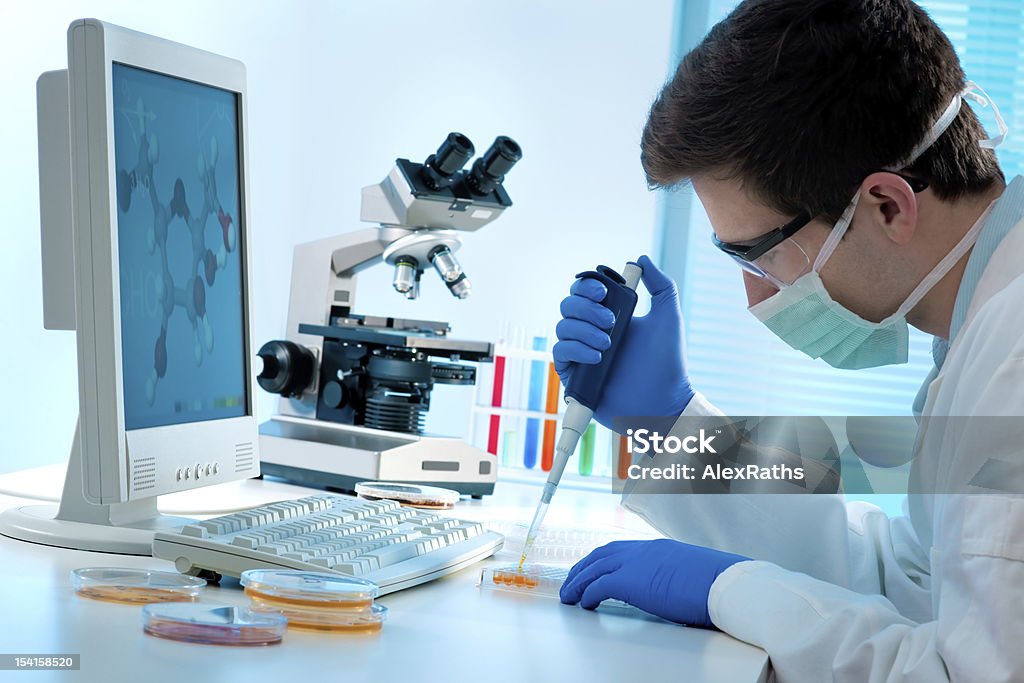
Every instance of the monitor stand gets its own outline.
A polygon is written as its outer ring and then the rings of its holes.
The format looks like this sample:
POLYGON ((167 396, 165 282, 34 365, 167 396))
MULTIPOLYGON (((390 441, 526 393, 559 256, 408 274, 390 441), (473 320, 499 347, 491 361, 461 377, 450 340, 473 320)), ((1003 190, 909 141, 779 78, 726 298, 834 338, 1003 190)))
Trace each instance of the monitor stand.
POLYGON ((157 511, 157 496, 124 503, 106 504, 92 504, 83 495, 81 439, 77 423, 61 499, 59 506, 37 505, 12 508, 0 514, 0 535, 28 542, 51 546, 81 550, 129 555, 151 556, 154 531, 172 529, 193 522, 192 519, 162 515, 157 511))

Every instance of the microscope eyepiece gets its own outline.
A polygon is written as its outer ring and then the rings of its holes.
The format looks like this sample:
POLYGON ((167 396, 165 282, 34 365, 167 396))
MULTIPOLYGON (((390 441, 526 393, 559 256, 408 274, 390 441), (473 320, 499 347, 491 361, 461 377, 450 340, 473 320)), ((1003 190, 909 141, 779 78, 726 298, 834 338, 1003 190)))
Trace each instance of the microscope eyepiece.
POLYGON ((461 133, 451 132, 440 146, 435 154, 430 155, 424 163, 423 170, 423 178, 431 189, 436 190, 449 185, 452 181, 453 175, 463 167, 475 153, 475 149, 469 138, 461 133))
POLYGON ((485 195, 494 190, 495 186, 503 182, 505 174, 522 158, 522 150, 516 142, 507 136, 498 136, 490 147, 473 165, 468 180, 471 189, 478 194, 485 195))

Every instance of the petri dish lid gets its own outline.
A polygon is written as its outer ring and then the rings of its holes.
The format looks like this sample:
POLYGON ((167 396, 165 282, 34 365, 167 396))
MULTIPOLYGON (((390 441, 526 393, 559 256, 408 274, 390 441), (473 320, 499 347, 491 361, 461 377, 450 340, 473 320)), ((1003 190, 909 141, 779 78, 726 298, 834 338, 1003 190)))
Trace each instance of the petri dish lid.
POLYGON ((362 608, 368 607, 379 592, 378 585, 368 580, 336 574, 291 570, 257 569, 242 572, 240 582, 248 595, 272 601, 321 607, 362 608))
POLYGON ((265 600, 250 595, 252 610, 257 613, 277 613, 287 618, 289 628, 344 633, 371 633, 380 631, 387 615, 387 608, 376 603, 359 610, 333 608, 329 609, 265 600))
POLYGON ((395 501, 410 506, 432 509, 451 509, 459 500, 460 494, 455 490, 438 487, 394 482, 362 482, 356 484, 355 491, 360 497, 372 500, 382 499, 395 501))
POLYGON ((142 610, 143 627, 146 634, 183 642, 236 646, 257 646, 280 643, 287 628, 287 620, 283 615, 270 612, 256 612, 246 607, 201 603, 190 604, 178 603, 161 603, 144 606, 142 610))
POLYGON ((179 602, 196 600, 207 585, 206 580, 177 573, 144 569, 107 567, 78 568, 71 571, 70 576, 72 585, 78 594, 89 598, 129 604, 147 604, 157 602, 179 602))

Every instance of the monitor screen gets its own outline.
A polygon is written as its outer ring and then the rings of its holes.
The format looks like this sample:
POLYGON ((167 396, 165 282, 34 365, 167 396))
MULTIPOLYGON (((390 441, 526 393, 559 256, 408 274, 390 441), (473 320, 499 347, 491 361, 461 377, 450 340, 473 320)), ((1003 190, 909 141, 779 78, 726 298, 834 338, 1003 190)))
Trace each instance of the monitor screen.
POLYGON ((125 428, 129 430, 243 416, 247 411, 243 292, 238 99, 237 93, 121 64, 112 64, 114 153, 115 160, 122 361, 125 428))

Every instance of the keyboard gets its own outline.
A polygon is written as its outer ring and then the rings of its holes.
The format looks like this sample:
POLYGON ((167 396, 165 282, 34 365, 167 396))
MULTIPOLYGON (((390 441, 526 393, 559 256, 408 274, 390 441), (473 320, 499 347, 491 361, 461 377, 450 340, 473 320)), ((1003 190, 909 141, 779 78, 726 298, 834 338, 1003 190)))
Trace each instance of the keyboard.
POLYGON ((237 577, 246 569, 277 568, 336 573, 364 578, 379 584, 381 595, 414 586, 457 571, 494 554, 503 544, 503 535, 486 530, 478 523, 437 515, 430 511, 403 507, 391 500, 367 500, 340 495, 324 494, 274 503, 182 526, 181 530, 157 532, 154 537, 153 556, 174 562, 178 572, 196 574, 202 570, 237 577))

